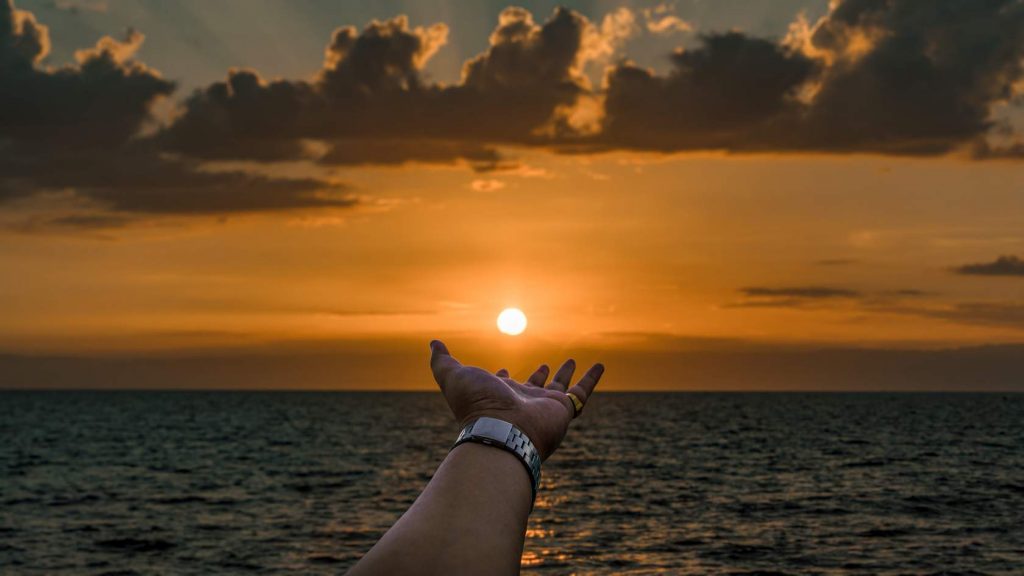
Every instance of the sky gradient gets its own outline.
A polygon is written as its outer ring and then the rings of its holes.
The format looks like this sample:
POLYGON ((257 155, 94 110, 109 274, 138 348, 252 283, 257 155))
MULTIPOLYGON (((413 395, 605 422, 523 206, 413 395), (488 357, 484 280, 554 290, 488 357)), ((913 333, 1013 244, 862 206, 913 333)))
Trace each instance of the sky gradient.
POLYGON ((523 372, 567 354, 608 364, 610 389, 1014 389, 1024 383, 1024 113, 1024 3, 1017 1, 592 2, 507 4, 490 2, 188 2, 24 0, 0 11, 0 387, 153 386, 348 388, 426 388, 426 341, 441 336, 463 360, 523 372), (500 336, 493 320, 508 305, 525 310, 530 327, 519 337, 500 336))

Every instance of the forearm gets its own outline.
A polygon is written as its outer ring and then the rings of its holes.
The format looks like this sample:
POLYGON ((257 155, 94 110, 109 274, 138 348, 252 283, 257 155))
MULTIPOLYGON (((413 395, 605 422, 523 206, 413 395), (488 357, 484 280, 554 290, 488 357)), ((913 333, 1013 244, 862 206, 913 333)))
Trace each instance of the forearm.
POLYGON ((518 574, 532 495, 528 473, 515 455, 495 447, 466 443, 451 451, 414 504, 351 571, 352 575, 379 574, 518 574))

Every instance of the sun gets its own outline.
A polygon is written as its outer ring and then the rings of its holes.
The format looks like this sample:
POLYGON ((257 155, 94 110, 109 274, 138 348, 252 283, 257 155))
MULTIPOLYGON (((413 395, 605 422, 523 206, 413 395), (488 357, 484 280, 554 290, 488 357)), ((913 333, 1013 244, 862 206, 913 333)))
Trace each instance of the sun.
POLYGON ((525 314, 518 308, 506 308, 497 316, 497 326, 500 332, 508 335, 515 336, 521 334, 525 329, 527 325, 527 319, 525 314))

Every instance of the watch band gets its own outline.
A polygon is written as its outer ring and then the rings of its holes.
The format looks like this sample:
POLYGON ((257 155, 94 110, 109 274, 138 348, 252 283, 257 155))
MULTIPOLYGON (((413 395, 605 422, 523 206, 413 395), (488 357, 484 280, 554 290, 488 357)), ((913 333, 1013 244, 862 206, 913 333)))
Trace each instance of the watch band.
POLYGON ((463 428, 452 448, 453 449, 463 443, 472 442, 498 447, 515 454, 525 466, 530 478, 533 499, 535 500, 541 474, 541 459, 539 453, 533 443, 524 433, 509 422, 489 417, 480 417, 463 428))

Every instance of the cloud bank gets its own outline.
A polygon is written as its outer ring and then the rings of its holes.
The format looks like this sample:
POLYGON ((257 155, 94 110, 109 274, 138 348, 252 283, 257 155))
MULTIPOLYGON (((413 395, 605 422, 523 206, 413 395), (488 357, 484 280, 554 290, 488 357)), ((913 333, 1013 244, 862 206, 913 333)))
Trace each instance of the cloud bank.
POLYGON ((176 85, 133 58, 144 39, 143 34, 130 30, 123 41, 105 36, 92 48, 77 51, 75 64, 54 68, 42 64, 50 49, 49 30, 37 22, 31 13, 17 10, 6 0, 0 6, 0 205, 39 196, 63 196, 78 212, 55 214, 49 221, 55 226, 105 228, 126 223, 123 219, 103 217, 102 211, 153 214, 230 213, 303 207, 348 206, 354 203, 344 186, 311 178, 273 178, 240 171, 209 171, 197 159, 170 156, 150 140, 138 137, 152 119, 151 109, 158 100, 171 95, 176 85))
MULTIPOLYGON (((741 300, 721 305, 727 309, 820 309, 844 310, 848 312, 895 315, 929 318, 960 324, 1024 330, 1024 305, 1013 301, 973 301, 943 302, 935 299, 936 292, 912 288, 878 291, 866 291, 845 287, 809 285, 776 287, 758 286, 740 288, 741 300)), ((953 270, 965 274, 1024 276, 1024 262, 1012 256, 1002 257, 991 263, 966 265, 953 270)))
MULTIPOLYGON (((695 47, 671 52, 671 70, 662 75, 623 60, 607 68, 603 86, 591 86, 582 72, 587 63, 608 58, 639 28, 635 15, 625 8, 608 15, 600 25, 571 10, 558 9, 542 24, 523 8, 507 8, 501 15, 487 51, 465 62, 460 82, 448 86, 425 81, 422 68, 447 40, 447 26, 411 27, 405 17, 372 22, 360 32, 350 27, 338 29, 329 44, 322 70, 315 79, 265 81, 254 71, 240 70, 188 99, 185 114, 162 134, 167 147, 200 158, 286 158, 304 155, 303 139, 316 139, 341 148, 323 157, 328 163, 375 163, 373 149, 381 140, 440 144, 447 158, 478 162, 498 145, 542 146, 561 151, 650 150, 666 152, 700 150, 938 155, 961 151, 980 156, 1013 156, 1021 137, 993 120, 993 107, 1011 102, 1024 75, 1024 3, 1017 0, 919 2, 912 0, 844 0, 814 24, 797 18, 785 39, 758 38, 739 31, 703 34, 695 47), (995 145, 988 138, 998 133, 1009 144, 995 145), (350 141, 370 143, 368 155, 350 141)), ((648 32, 686 29, 668 15, 646 16, 648 32)), ((399 149, 387 161, 397 163, 399 149)), ((410 152, 408 161, 423 161, 410 152)))
POLYGON ((739 31, 702 33, 694 46, 670 52, 670 69, 662 75, 628 61, 621 52, 628 38, 644 32, 667 39, 692 32, 691 25, 664 11, 639 15, 621 7, 598 23, 562 7, 540 22, 526 9, 507 7, 490 35, 488 49, 465 62, 460 80, 449 85, 428 80, 423 69, 448 40, 447 24, 412 26, 405 16, 337 29, 327 43, 320 71, 310 78, 268 80, 252 69, 229 69, 226 78, 186 96, 174 118, 161 125, 151 116, 155 102, 173 95, 176 85, 134 57, 145 37, 132 30, 121 40, 108 37, 77 53, 75 63, 55 68, 45 63, 50 44, 48 29, 29 14, 2 0, 0 16, 0 203, 61 192, 96 210, 141 214, 226 213, 318 207, 344 208, 355 203, 344 185, 316 178, 276 178, 241 168, 226 172, 205 169, 210 162, 227 160, 260 163, 305 160, 325 166, 420 163, 466 164, 481 172, 502 166, 501 147, 538 147, 566 153, 594 153, 608 150, 857 153, 928 156, 964 152, 976 157, 1019 158, 1024 147, 1020 134, 996 120, 995 107, 1019 105, 1024 69, 1024 3, 1020 0, 890 0, 841 0, 815 23, 797 17, 785 38, 761 38, 739 31), (593 86, 584 69, 606 64, 604 82, 593 86))
POLYGON ((568 130, 555 117, 555 110, 571 107, 587 89, 579 68, 583 60, 584 37, 591 23, 575 12, 559 8, 545 24, 537 25, 528 11, 511 7, 502 13, 488 50, 465 63, 460 83, 449 86, 427 83, 422 76, 423 67, 445 41, 448 31, 444 24, 412 28, 403 15, 387 21, 373 21, 360 32, 351 27, 338 28, 327 47, 323 67, 313 80, 263 80, 255 70, 231 70, 228 78, 190 96, 183 115, 156 138, 164 148, 194 157, 209 159, 297 159, 311 156, 303 142, 311 139, 323 142, 329 150, 318 161, 336 165, 415 161, 442 162, 462 159, 484 167, 498 160, 493 144, 538 144, 556 139, 555 134, 568 130), (552 136, 541 135, 546 125, 552 136))
POLYGON ((953 270, 959 274, 966 275, 997 276, 1017 276, 1024 277, 1024 260, 1012 255, 998 257, 994 262, 966 264, 958 267, 953 270))

